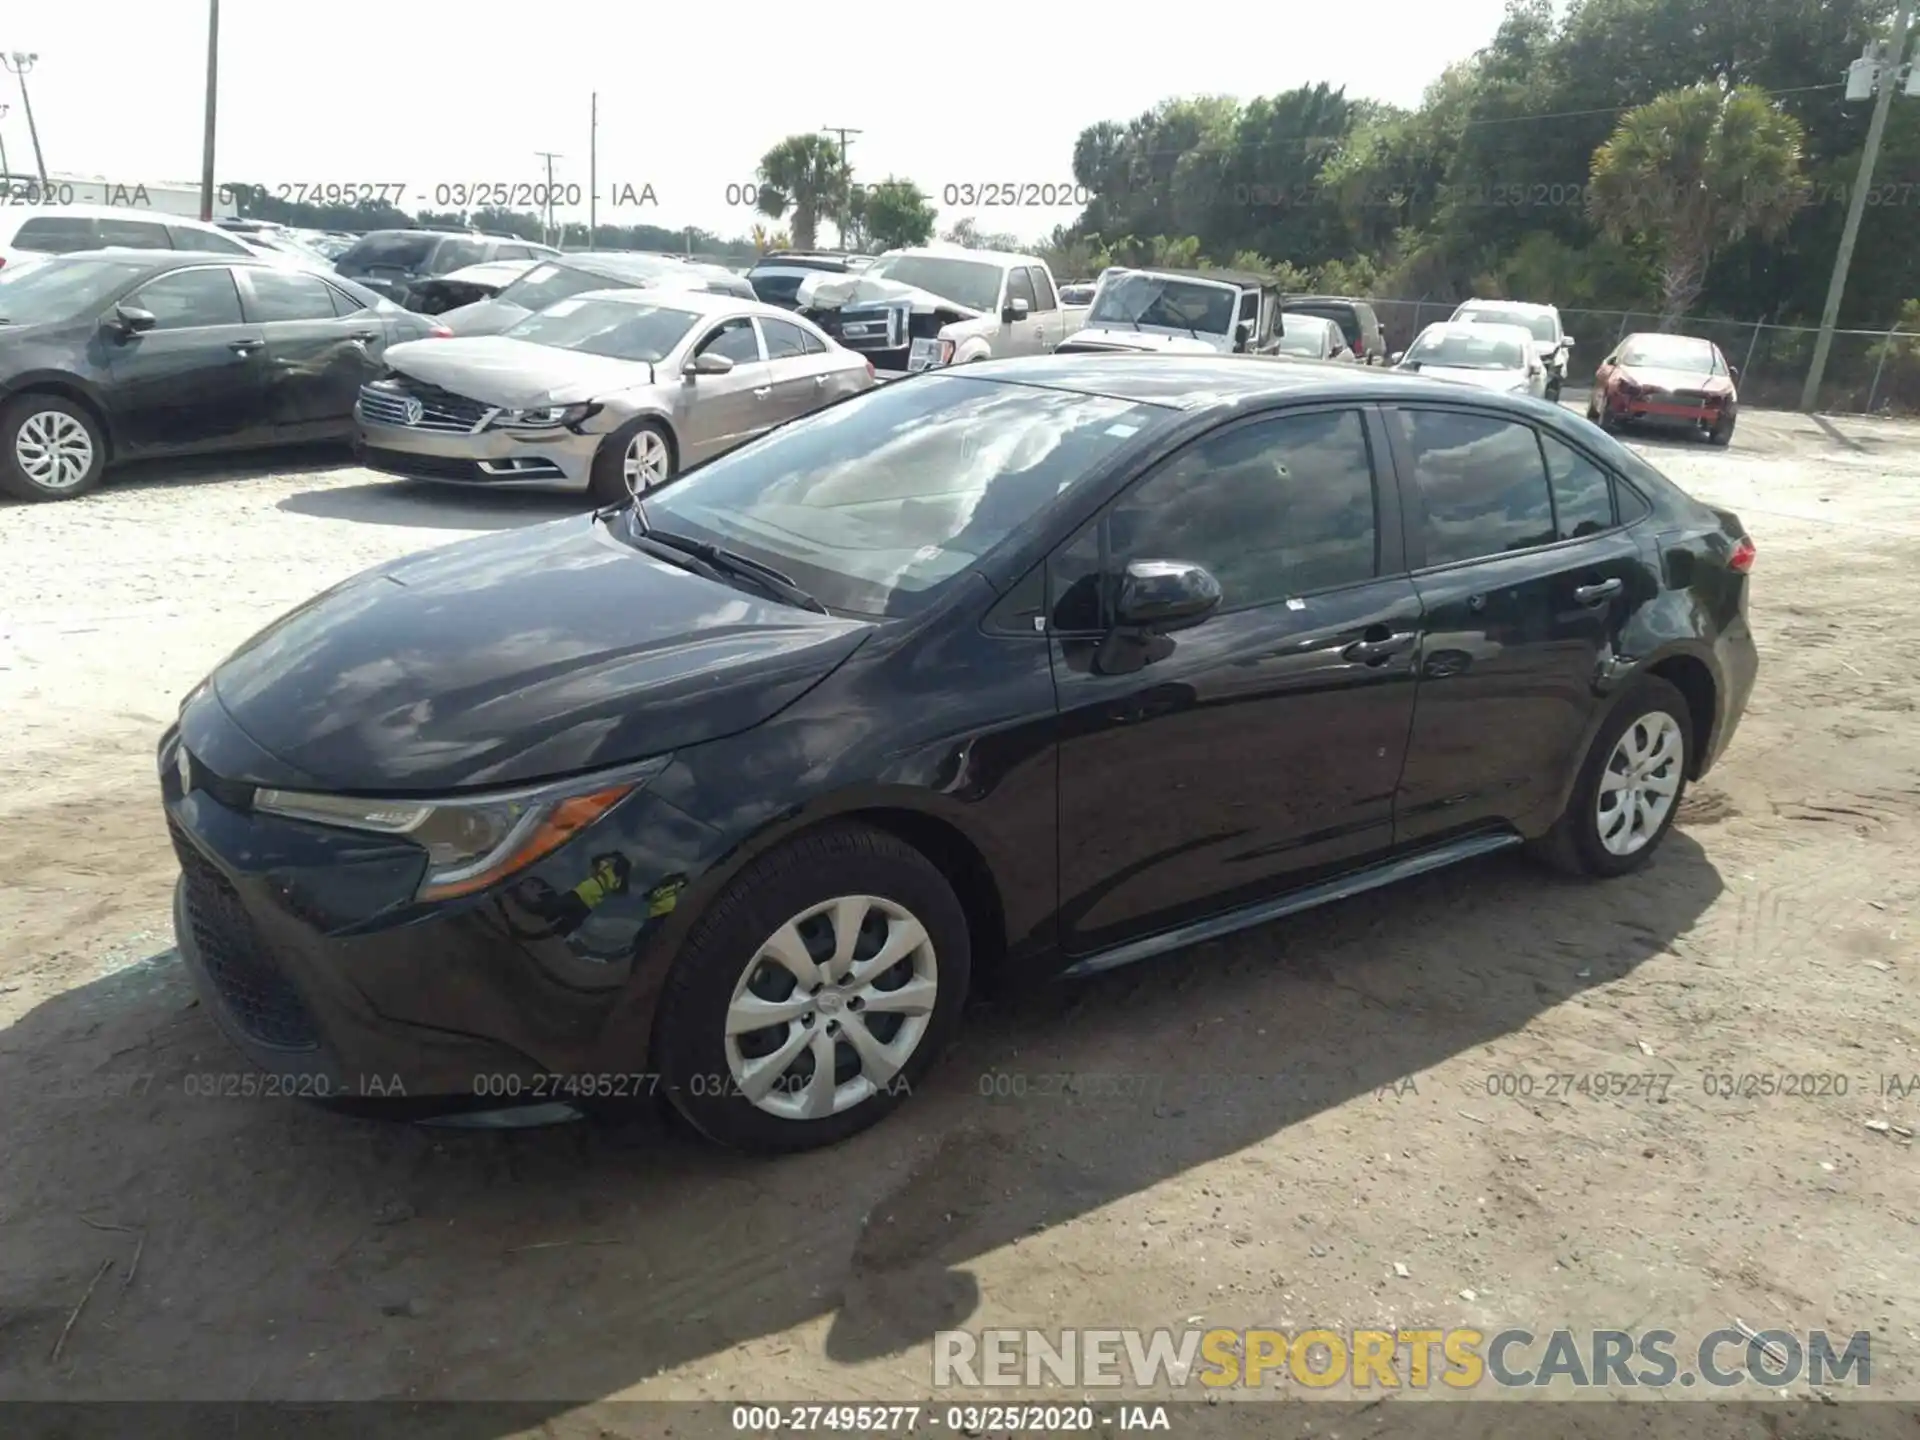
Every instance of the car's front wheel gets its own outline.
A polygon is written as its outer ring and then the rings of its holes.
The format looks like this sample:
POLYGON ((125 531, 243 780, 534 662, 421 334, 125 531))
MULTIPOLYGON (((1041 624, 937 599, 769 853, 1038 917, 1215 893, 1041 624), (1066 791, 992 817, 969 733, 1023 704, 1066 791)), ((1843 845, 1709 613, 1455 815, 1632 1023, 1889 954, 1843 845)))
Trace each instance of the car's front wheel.
POLYGON ((590 494, 596 505, 618 505, 643 497, 647 491, 669 480, 678 468, 672 439, 663 425, 654 419, 640 418, 630 422, 603 441, 595 457, 590 480, 590 494))
POLYGON ((97 421, 81 406, 59 395, 30 392, 13 400, 0 413, 0 489, 26 500, 60 500, 74 498, 95 488, 104 476, 107 446, 97 421))
POLYGON ((1736 418, 1734 413, 1730 410, 1719 419, 1716 424, 1707 431, 1707 438, 1710 444, 1722 448, 1729 447, 1735 431, 1736 418))
POLYGON ((1596 735, 1564 812, 1549 833, 1534 844, 1537 855, 1566 873, 1602 877, 1622 876, 1646 863, 1672 826, 1684 792, 1694 744, 1690 711, 1684 696, 1670 682, 1648 675, 1622 696, 1596 735))
POLYGON ((736 878, 690 934, 668 974, 654 1028, 653 1052, 663 1094, 693 1127, 719 1144, 757 1151, 796 1151, 838 1142, 875 1123, 905 1099, 946 1047, 959 1021, 970 981, 970 938, 964 910, 940 871, 920 852, 886 831, 846 823, 806 834, 758 859, 736 878))

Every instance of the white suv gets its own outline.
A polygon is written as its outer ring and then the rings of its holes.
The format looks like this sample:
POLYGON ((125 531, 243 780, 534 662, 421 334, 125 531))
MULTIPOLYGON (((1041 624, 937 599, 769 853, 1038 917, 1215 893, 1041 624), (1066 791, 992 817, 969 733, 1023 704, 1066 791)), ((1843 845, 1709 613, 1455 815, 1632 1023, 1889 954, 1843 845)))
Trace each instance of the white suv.
POLYGON ((1451 318, 1452 322, 1510 325, 1517 325, 1530 333, 1547 376, 1545 398, 1557 402, 1567 373, 1569 354, 1575 343, 1565 333, 1558 310, 1555 306, 1500 300, 1472 299, 1460 305, 1451 318))
POLYGON ((0 207, 0 267, 22 264, 49 255, 108 248, 160 249, 250 255, 262 253, 212 224, 153 210, 124 206, 65 205, 16 205, 0 207))

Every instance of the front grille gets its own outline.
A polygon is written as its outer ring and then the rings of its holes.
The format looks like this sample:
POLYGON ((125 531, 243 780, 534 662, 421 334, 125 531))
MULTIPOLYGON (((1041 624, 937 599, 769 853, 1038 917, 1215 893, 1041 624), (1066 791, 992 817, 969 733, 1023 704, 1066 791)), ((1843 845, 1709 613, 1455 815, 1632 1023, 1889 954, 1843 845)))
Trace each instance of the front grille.
POLYGON ((905 344, 906 310, 890 306, 842 310, 837 317, 837 338, 846 347, 863 353, 901 348, 905 344))
POLYGON ((374 423, 441 433, 469 434, 478 431, 495 412, 495 408, 440 388, 405 379, 388 379, 364 385, 360 390, 359 405, 363 416, 374 423), (411 402, 420 406, 417 416, 410 414, 411 402))
POLYGON ((282 1050, 312 1050, 318 1047, 319 1030, 301 997, 269 958, 232 884, 201 853, 171 820, 168 826, 185 881, 185 909, 199 957, 228 1014, 243 1033, 260 1044, 282 1050))
POLYGON ((1671 397, 1675 402, 1692 405, 1701 405, 1706 403, 1709 398, 1707 392, 1696 390, 1677 390, 1672 393, 1671 397))
POLYGON ((405 478, 424 478, 471 481, 487 478, 473 461, 454 457, 425 455, 394 451, 368 446, 362 452, 362 462, 367 468, 405 478))

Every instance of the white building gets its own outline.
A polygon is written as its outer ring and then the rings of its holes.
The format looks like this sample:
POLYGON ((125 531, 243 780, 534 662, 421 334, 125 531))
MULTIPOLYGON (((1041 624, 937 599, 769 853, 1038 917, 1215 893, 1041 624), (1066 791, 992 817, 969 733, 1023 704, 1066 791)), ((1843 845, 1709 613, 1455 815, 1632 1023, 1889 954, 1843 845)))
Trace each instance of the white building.
MULTIPOLYGON (((52 172, 43 188, 37 175, 14 170, 4 176, 7 204, 100 205, 149 210, 196 219, 200 213, 200 188, 197 183, 135 182, 52 172)), ((238 215, 232 194, 216 190, 212 216, 217 219, 238 215)))

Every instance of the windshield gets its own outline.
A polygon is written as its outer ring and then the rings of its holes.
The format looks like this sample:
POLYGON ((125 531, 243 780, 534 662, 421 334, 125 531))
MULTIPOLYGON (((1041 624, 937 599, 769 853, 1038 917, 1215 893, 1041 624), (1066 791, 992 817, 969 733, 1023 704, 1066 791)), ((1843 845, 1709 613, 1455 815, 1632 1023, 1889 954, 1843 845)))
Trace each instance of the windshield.
POLYGON ((1223 286, 1141 273, 1124 273, 1104 282, 1096 295, 1086 323, 1091 326, 1150 326, 1225 335, 1231 332, 1238 292, 1223 286))
POLYGON ((970 309, 987 312, 998 308, 1004 270, 1000 265, 977 261, 927 256, 897 256, 882 258, 861 273, 866 277, 877 277, 924 290, 970 309))
POLYGON ((498 298, 531 311, 540 311, 558 302, 587 291, 620 287, 618 282, 611 283, 605 278, 566 266, 548 263, 539 265, 519 277, 500 292, 498 298))
POLYGON ((647 518, 658 527, 732 548, 784 572, 832 609, 879 617, 910 615, 930 604, 936 590, 1020 530, 1133 437, 1165 421, 1170 411, 1116 399, 932 373, 878 388, 773 432, 700 467, 646 498, 647 518))
POLYGON ((1520 342, 1501 335, 1475 334, 1465 328, 1442 331, 1430 330, 1422 335, 1406 353, 1402 361, 1449 368, 1484 370, 1524 369, 1528 362, 1520 342))
POLYGON ((1470 307, 1463 310, 1454 318, 1459 321, 1486 324, 1511 324, 1525 329, 1536 341, 1549 342, 1556 340, 1556 323, 1552 315, 1501 307, 1470 307))
POLYGON ((0 270, 0 323, 22 325, 72 320, 102 306, 110 296, 152 268, 150 258, 78 257, 51 257, 37 263, 0 270))
POLYGON ((1310 317, 1291 315, 1286 318, 1284 331, 1278 338, 1279 353, 1319 358, 1324 356, 1328 348, 1328 331, 1333 328, 1330 322, 1321 322, 1310 317))
POLYGON ((1619 357, 1622 364, 1656 367, 1705 374, 1715 370, 1715 358, 1710 342, 1691 337, 1660 335, 1634 337, 1627 342, 1619 357))
POLYGON ((669 354, 700 317, 694 313, 656 305, 607 300, 564 299, 510 327, 504 334, 509 338, 616 359, 657 362, 669 354))

